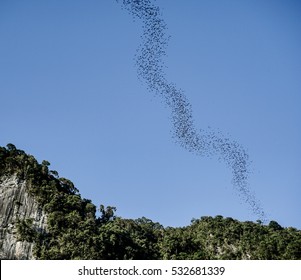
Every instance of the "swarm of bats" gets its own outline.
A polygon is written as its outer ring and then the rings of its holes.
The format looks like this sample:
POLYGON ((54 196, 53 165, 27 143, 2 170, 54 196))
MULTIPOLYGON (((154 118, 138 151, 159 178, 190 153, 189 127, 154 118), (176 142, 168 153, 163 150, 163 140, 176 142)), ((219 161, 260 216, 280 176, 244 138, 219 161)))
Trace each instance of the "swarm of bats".
POLYGON ((148 90, 158 96, 160 96, 162 101, 170 108, 173 127, 172 133, 175 140, 178 144, 188 151, 201 156, 215 156, 226 164, 232 172, 232 182, 239 195, 250 207, 253 213, 262 221, 266 220, 265 214, 259 202, 251 192, 248 183, 250 159, 244 148, 237 142, 226 137, 220 132, 213 131, 212 129, 203 129, 197 130, 195 127, 192 112, 192 108, 183 91, 174 84, 167 80, 164 71, 165 67, 163 59, 166 54, 169 38, 166 25, 157 6, 154 6, 150 0, 115 0, 121 4, 122 8, 128 11, 134 18, 141 20, 143 32, 141 36, 142 41, 136 53, 136 65, 139 79, 145 82, 148 90))

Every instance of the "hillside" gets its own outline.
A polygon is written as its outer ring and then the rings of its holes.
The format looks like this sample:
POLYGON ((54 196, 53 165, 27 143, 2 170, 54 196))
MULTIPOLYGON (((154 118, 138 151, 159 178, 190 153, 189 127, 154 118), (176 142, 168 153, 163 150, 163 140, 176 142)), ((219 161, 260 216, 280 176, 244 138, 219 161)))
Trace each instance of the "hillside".
POLYGON ((59 176, 57 171, 49 169, 50 163, 46 161, 40 163, 32 156, 17 148, 11 143, 5 147, 0 147, 0 259, 7 259, 301 259, 301 231, 292 227, 286 228, 281 227, 276 221, 271 221, 268 225, 264 225, 260 222, 241 222, 234 219, 220 216, 195 218, 189 226, 179 228, 165 227, 144 217, 137 219, 126 219, 116 216, 116 208, 111 206, 105 207, 101 204, 99 209, 88 199, 82 198, 78 190, 70 180, 59 176))

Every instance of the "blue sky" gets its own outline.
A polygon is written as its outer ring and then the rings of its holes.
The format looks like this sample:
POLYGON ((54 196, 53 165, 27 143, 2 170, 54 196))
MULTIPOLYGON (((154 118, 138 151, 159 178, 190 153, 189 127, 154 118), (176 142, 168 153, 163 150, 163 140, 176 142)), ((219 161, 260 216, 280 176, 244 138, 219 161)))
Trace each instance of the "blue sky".
MULTIPOLYGON (((256 216, 241 199, 231 183, 231 171, 219 160, 199 157, 188 152, 176 144, 172 138, 169 110, 158 98, 150 93, 137 77, 134 57, 141 40, 141 22, 135 20, 113 0, 17 1, 0 0, 0 146, 12 143, 41 160, 46 159, 61 176, 72 180, 85 198, 91 199, 96 204, 117 206, 117 215, 127 218, 147 217, 164 225, 177 226, 189 225, 191 218, 220 215, 241 220, 257 220, 256 216)), ((167 78, 184 91, 192 107, 196 127, 200 129, 210 126, 240 143, 247 151, 252 161, 249 185, 270 219, 278 221, 281 225, 301 228, 301 171, 301 131, 300 127, 301 111, 301 4, 297 1, 200 1, 194 0, 186 1, 158 0, 154 2, 159 6, 171 36, 165 60, 167 78)))

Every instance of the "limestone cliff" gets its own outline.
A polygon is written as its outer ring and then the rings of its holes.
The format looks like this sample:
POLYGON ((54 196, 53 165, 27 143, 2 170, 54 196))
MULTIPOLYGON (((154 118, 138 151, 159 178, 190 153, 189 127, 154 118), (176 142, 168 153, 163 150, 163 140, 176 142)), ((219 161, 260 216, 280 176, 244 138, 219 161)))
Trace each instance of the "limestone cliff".
POLYGON ((90 260, 159 259, 185 259, 189 260, 198 259, 214 260, 221 259, 250 259, 301 260, 301 231, 294 228, 284 228, 275 221, 270 221, 269 225, 264 225, 260 222, 256 223, 250 221, 242 222, 219 215, 215 217, 203 216, 199 219, 194 219, 189 226, 176 228, 163 226, 144 217, 137 219, 124 219, 115 215, 115 207, 100 205, 98 217, 96 213, 96 207, 91 200, 82 198, 78 190, 70 180, 59 176, 57 171, 49 169, 50 163, 45 160, 40 164, 34 157, 17 148, 12 144, 8 144, 6 148, 0 146, 0 259, 27 259, 56 260, 72 260, 79 259, 90 260))
POLYGON ((45 214, 31 195, 27 192, 26 181, 20 179, 15 175, 10 176, 2 176, 0 179, 0 259, 33 259, 33 243, 22 241, 18 241, 17 230, 16 226, 18 220, 33 219, 33 224, 38 231, 44 231, 46 228, 46 216, 45 214))

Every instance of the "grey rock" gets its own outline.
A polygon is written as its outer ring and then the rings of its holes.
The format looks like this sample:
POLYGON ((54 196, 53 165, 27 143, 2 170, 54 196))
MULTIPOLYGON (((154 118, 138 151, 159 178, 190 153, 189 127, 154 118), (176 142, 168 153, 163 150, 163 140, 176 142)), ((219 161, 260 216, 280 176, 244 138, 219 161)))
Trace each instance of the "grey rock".
POLYGON ((33 224, 38 231, 43 231, 47 230, 47 217, 39 204, 35 201, 34 197, 29 194, 27 190, 27 186, 28 182, 19 178, 15 175, 11 176, 5 176, 0 178, 0 259, 34 259, 33 252, 33 248, 34 244, 26 241, 18 241, 17 236, 17 230, 16 225, 18 220, 33 219, 33 224))

